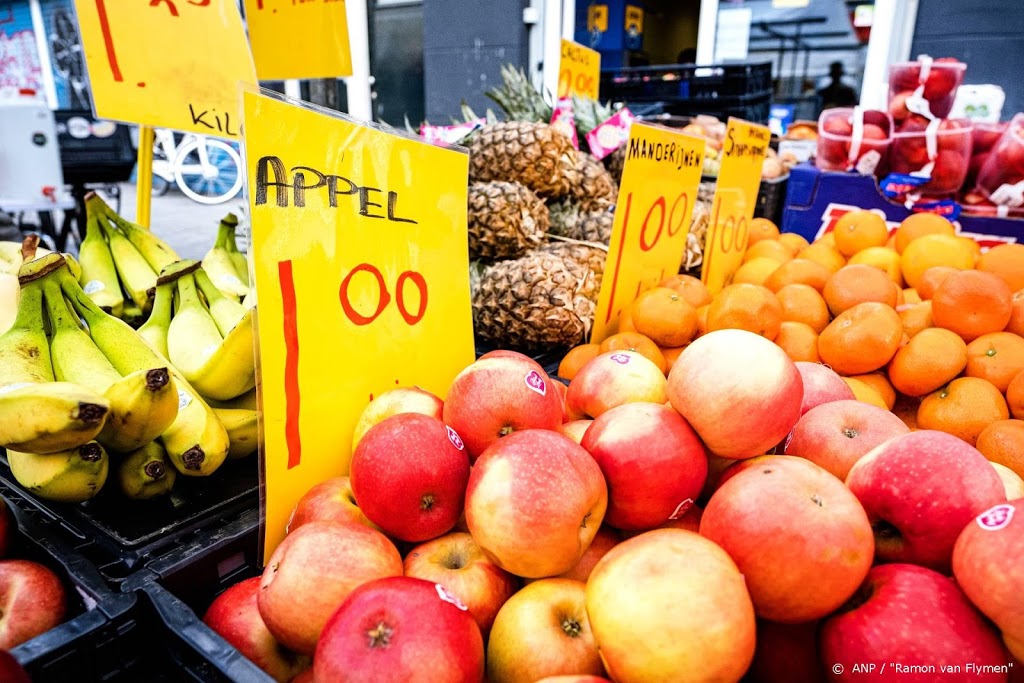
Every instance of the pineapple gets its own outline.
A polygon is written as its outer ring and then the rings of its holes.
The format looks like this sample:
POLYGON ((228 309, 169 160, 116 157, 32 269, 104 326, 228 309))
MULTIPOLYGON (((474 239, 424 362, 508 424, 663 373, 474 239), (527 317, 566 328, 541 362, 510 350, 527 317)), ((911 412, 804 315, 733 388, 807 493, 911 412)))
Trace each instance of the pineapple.
POLYGON ((513 181, 518 182, 542 196, 564 196, 570 192, 570 177, 576 166, 576 152, 568 138, 548 124, 512 121, 485 125, 473 135, 470 147, 470 178, 475 181, 513 181))
POLYGON ((549 227, 549 213, 547 207, 537 195, 525 186, 513 182, 496 181, 483 183, 471 183, 468 193, 468 219, 470 259, 482 259, 490 261, 520 257, 528 251, 540 245, 549 227))
POLYGON ((613 227, 614 215, 611 203, 602 204, 594 201, 592 211, 582 211, 580 205, 568 200, 550 204, 551 233, 574 240, 609 245, 613 227))
POLYGON ((608 251, 604 249, 574 242, 553 241, 541 247, 540 251, 557 256, 565 260, 573 260, 594 274, 596 287, 594 292, 595 298, 599 289, 605 268, 608 251))
POLYGON ((617 200, 617 184, 601 162, 587 152, 578 152, 576 156, 576 165, 570 181, 570 195, 580 206, 582 211, 587 212, 602 208, 608 204, 614 204, 617 200))
POLYGON ((531 351, 570 347, 584 340, 592 327, 598 288, 595 274, 574 259, 538 250, 519 259, 499 262, 486 269, 479 277, 474 288, 473 305, 475 328, 478 336, 500 347, 531 351))

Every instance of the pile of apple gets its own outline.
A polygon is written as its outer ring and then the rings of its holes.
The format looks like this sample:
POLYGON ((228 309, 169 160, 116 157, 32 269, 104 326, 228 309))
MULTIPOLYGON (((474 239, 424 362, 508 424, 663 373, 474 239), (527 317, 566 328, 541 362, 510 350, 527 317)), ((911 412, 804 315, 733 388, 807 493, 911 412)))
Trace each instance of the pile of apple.
POLYGON ((49 568, 36 562, 8 557, 11 541, 18 534, 16 523, 4 500, 0 499, 0 578, 0 680, 4 683, 29 683, 28 676, 11 655, 10 650, 51 630, 63 622, 67 611, 67 601, 64 587, 60 578, 49 568))
POLYGON ((666 378, 657 365, 630 350, 602 354, 583 366, 566 389, 528 357, 506 351, 487 353, 457 376, 444 402, 419 389, 396 389, 371 402, 358 425, 350 476, 318 484, 296 506, 287 535, 260 576, 234 586, 215 599, 205 622, 278 681, 526 682, 769 681, 1009 681, 1024 659, 1024 499, 1008 502, 1000 475, 976 449, 943 432, 913 431, 888 412, 850 399, 847 385, 824 365, 794 363, 772 342, 743 330, 722 330, 702 336, 685 349, 666 378), (778 455, 793 443, 808 456, 778 455))

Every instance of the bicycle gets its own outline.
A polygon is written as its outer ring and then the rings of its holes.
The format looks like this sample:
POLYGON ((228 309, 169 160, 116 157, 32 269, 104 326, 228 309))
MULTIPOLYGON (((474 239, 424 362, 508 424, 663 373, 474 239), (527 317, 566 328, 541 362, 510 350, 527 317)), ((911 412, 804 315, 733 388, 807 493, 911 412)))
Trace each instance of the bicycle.
POLYGON ((154 132, 153 193, 158 196, 165 194, 173 183, 187 196, 197 202, 210 205, 226 202, 239 194, 244 178, 241 169, 241 159, 236 145, 194 134, 184 134, 179 145, 173 131, 157 128, 154 132))

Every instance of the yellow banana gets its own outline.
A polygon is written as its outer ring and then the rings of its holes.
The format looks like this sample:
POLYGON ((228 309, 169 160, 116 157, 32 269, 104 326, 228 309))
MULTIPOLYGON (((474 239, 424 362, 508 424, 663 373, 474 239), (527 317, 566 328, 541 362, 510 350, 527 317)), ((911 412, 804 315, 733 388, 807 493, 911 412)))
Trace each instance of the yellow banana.
POLYGON ((215 285, 225 296, 237 298, 243 297, 248 293, 249 289, 239 277, 234 264, 226 246, 228 232, 234 233, 234 226, 221 220, 216 243, 203 258, 202 263, 203 267, 215 285))
POLYGON ((134 304, 144 312, 148 310, 150 303, 150 290, 155 290, 157 277, 156 273, 141 254, 122 232, 107 222, 106 215, 97 215, 97 222, 101 227, 107 239, 114 263, 123 287, 134 304))
POLYGON ((199 298, 193 275, 189 274, 178 279, 179 307, 171 321, 168 333, 168 346, 171 362, 202 396, 218 400, 230 400, 255 387, 255 353, 253 343, 252 311, 248 311, 223 340, 216 323, 199 298))
POLYGON ((256 410, 240 409, 214 408, 215 413, 227 431, 230 443, 230 447, 228 455, 228 459, 237 459, 250 455, 258 449, 258 414, 256 410))
POLYGON ((128 498, 134 500, 146 500, 168 493, 174 485, 176 478, 176 471, 167 461, 165 448, 158 442, 153 441, 126 455, 118 467, 118 483, 123 494, 128 498))
POLYGON ((208 305, 210 314, 222 336, 226 337, 230 332, 243 318, 247 310, 243 305, 233 298, 225 297, 213 283, 205 271, 200 268, 194 274, 195 281, 205 298, 208 305))
POLYGON ((157 353, 126 323, 103 312, 85 294, 66 271, 59 274, 64 293, 75 309, 87 322, 93 340, 119 373, 128 374, 140 370, 167 365, 176 385, 179 400, 178 413, 173 423, 160 437, 173 465, 182 474, 189 476, 207 476, 222 464, 227 454, 229 443, 226 431, 202 397, 174 367, 169 365, 165 357, 157 353))
POLYGON ((100 444, 92 442, 51 454, 41 455, 8 450, 8 459, 12 472, 19 483, 32 493, 44 499, 66 503, 81 503, 95 496, 106 482, 109 466, 109 458, 100 444))
POLYGON ((139 370, 124 377, 115 369, 86 332, 79 328, 76 315, 72 318, 59 283, 48 278, 44 281, 44 294, 52 330, 50 349, 55 376, 58 381, 73 382, 102 394, 110 403, 110 414, 97 440, 109 449, 120 452, 132 451, 157 438, 172 424, 177 413, 178 399, 176 390, 166 367, 139 370))
POLYGON ((230 230, 225 229, 226 231, 224 246, 228 253, 234 266, 236 274, 245 287, 250 287, 249 272, 249 265, 247 257, 238 250, 236 238, 238 219, 233 213, 228 213, 220 223, 225 226, 230 226, 230 230))
POLYGON ((67 266, 76 280, 81 283, 83 280, 83 273, 82 266, 74 256, 69 253, 62 252, 61 254, 64 258, 67 266))
POLYGON ((257 303, 256 298, 256 292, 255 288, 251 288, 249 292, 243 299, 242 304, 246 309, 250 309, 255 307, 257 303))
POLYGON ((116 226, 121 229, 128 239, 142 255, 154 272, 159 273, 162 269, 179 260, 179 256, 172 248, 147 229, 125 220, 111 210, 109 216, 116 226))
POLYGON ((208 399, 209 405, 214 408, 227 409, 243 409, 255 411, 258 410, 258 396, 257 398, 258 387, 254 387, 253 389, 235 398, 225 401, 220 401, 213 399, 208 399))
POLYGON ((10 384, 0 389, 0 446, 15 450, 43 454, 58 452, 79 446, 95 439, 102 429, 110 408, 110 402, 102 396, 77 384, 62 382, 47 382, 36 384, 10 384))
POLYGON ((117 273, 110 250, 94 213, 89 213, 87 221, 87 229, 85 238, 80 247, 79 255, 82 266, 82 275, 80 279, 84 290, 98 306, 113 315, 120 317, 123 311, 124 299, 117 273))

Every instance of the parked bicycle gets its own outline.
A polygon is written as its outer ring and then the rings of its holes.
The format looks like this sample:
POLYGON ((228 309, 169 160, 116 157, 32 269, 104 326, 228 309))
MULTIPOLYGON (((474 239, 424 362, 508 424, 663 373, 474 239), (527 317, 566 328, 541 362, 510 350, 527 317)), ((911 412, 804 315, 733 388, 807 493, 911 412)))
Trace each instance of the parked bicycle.
POLYGON ((174 183, 183 194, 197 202, 210 205, 226 202, 239 194, 244 178, 241 169, 241 160, 236 144, 192 134, 177 135, 171 130, 155 129, 153 168, 153 193, 158 196, 165 194, 174 183))

